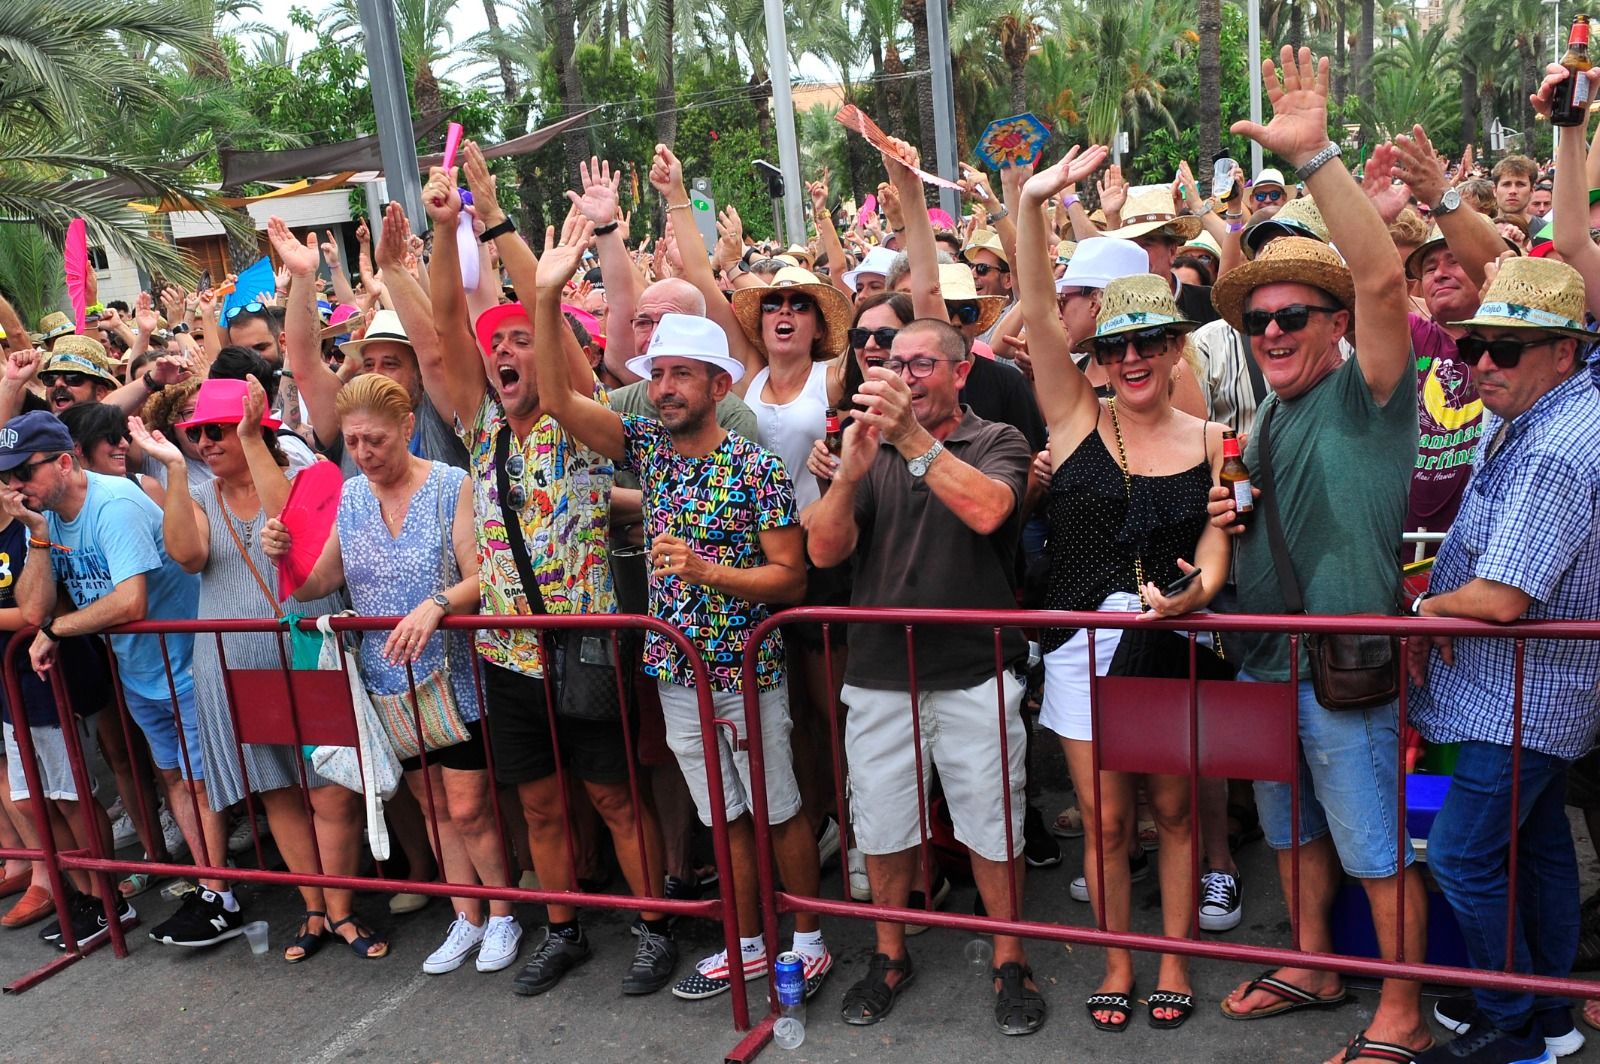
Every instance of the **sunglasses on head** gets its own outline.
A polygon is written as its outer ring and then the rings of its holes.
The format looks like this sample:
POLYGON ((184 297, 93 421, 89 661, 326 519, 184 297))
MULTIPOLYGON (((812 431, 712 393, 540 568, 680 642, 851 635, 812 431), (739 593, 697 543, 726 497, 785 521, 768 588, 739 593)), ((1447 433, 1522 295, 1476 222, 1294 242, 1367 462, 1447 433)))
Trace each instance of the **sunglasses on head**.
POLYGON ((8 483, 25 483, 30 482, 36 470, 41 467, 53 463, 60 455, 56 453, 36 461, 30 462, 6 471, 0 471, 0 482, 8 483))
POLYGON ((815 305, 815 301, 812 297, 805 295, 795 295, 789 296, 774 295, 763 297, 760 302, 760 309, 765 314, 775 313, 781 310, 787 304, 792 313, 801 314, 810 311, 815 305))
POLYGON ((223 438, 225 426, 218 424, 207 424, 205 425, 187 427, 184 431, 191 444, 199 445, 202 437, 212 442, 219 442, 223 438))
POLYGON ((1285 194, 1282 190, 1274 189, 1257 190, 1253 194, 1254 201, 1261 204, 1280 201, 1284 198, 1285 194))
POLYGON ((1243 332, 1250 336, 1260 336, 1265 334, 1269 322, 1276 322, 1280 330, 1286 333, 1296 332, 1306 327, 1311 313, 1337 313, 1340 308, 1298 304, 1292 304, 1273 311, 1257 310, 1246 311, 1242 317, 1243 332))
POLYGON ((1555 343, 1560 338, 1550 337, 1525 342, 1511 339, 1489 340, 1469 335, 1457 341, 1458 354, 1470 365, 1475 365, 1486 353, 1497 368, 1512 369, 1517 366, 1526 350, 1555 343))
POLYGON ((68 387, 79 387, 90 382, 92 378, 86 373, 75 371, 56 371, 52 372, 39 374, 39 379, 46 388, 53 387, 58 383, 68 387))
POLYGON ((995 272, 1006 274, 1010 272, 1008 267, 1003 264, 997 265, 993 265, 986 263, 979 263, 969 266, 973 273, 979 278, 987 277, 990 273, 995 272))
POLYGON ((877 346, 882 349, 889 349, 900 330, 895 328, 887 327, 881 327, 874 329, 858 328, 851 328, 847 334, 849 344, 853 348, 859 350, 865 348, 869 341, 875 341, 877 346))
POLYGON ((1127 348, 1132 345, 1140 359, 1152 359, 1164 354, 1169 332, 1163 327, 1158 326, 1131 332, 1093 338, 1092 349, 1096 362, 1103 365, 1115 364, 1124 360, 1127 348))
POLYGON ((227 312, 224 319, 226 324, 231 324, 240 315, 244 313, 259 313, 265 310, 265 304, 259 301, 252 301, 245 304, 231 308, 227 312))
POLYGON ((982 313, 980 304, 975 301, 946 301, 947 312, 963 325, 971 325, 976 323, 980 320, 982 313))

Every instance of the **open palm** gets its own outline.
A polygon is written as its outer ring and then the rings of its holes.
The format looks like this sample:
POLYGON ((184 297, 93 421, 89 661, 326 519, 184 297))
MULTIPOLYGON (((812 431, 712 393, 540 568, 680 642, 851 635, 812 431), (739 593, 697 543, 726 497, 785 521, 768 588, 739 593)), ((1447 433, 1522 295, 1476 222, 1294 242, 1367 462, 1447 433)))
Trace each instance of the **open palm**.
POLYGON ((1309 48, 1301 48, 1297 57, 1293 48, 1284 45, 1277 66, 1270 60, 1264 61, 1262 71, 1263 84, 1273 111, 1273 117, 1265 127, 1249 121, 1235 122, 1231 128, 1232 132, 1250 137, 1267 150, 1282 157, 1297 169, 1329 143, 1326 100, 1328 95, 1329 65, 1328 57, 1314 58, 1309 48))

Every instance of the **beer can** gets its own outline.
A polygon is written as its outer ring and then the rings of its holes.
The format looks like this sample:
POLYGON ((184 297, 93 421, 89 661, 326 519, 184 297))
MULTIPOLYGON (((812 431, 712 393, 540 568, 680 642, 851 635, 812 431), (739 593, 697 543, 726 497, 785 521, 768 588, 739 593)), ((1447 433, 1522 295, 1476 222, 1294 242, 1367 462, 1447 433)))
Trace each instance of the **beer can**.
POLYGON ((803 1002, 805 989, 804 958, 798 952, 790 951, 779 954, 777 958, 775 975, 777 992, 780 1005, 797 1005, 803 1002))

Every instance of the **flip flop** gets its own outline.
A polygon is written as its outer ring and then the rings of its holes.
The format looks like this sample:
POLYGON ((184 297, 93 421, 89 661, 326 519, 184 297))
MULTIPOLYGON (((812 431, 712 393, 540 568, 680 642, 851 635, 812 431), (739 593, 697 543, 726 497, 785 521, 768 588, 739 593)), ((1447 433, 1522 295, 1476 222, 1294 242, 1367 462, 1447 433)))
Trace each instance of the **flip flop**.
POLYGON ((148 873, 136 872, 130 874, 119 882, 118 890, 121 897, 129 899, 136 897, 148 890, 153 884, 152 876, 148 873))
POLYGON ((1252 981, 1246 986, 1245 997, 1257 990, 1263 990, 1282 999, 1279 1003, 1247 1012, 1238 1012, 1230 1009, 1227 997, 1220 1004, 1221 1011, 1229 1019, 1241 1021, 1257 1020, 1301 1009, 1318 1009, 1336 1007, 1347 999, 1347 991, 1342 987, 1335 996, 1319 997, 1300 987, 1272 977, 1268 971, 1252 981))
POLYGON ((1600 1030, 1600 1002, 1594 1001, 1586 1001, 1580 1012, 1581 1019, 1588 1026, 1596 1030, 1600 1030))
POLYGON ((1434 1048, 1435 1043, 1431 1038, 1426 1046, 1418 1049, 1412 1049, 1406 1046, 1369 1040, 1363 1032, 1353 1037, 1347 1044, 1341 1062, 1351 1062, 1363 1059, 1379 1061, 1389 1064, 1413 1064, 1417 1056, 1434 1048))

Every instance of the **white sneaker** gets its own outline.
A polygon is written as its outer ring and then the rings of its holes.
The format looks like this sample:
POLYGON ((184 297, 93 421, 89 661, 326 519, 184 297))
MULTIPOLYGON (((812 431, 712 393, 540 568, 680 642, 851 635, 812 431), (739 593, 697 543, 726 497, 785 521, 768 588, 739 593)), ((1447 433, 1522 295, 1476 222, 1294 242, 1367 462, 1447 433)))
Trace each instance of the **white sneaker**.
POLYGON ((125 812, 114 820, 112 826, 114 841, 114 847, 119 849, 135 842, 138 838, 137 830, 129 814, 125 812))
POLYGON ((859 902, 867 902, 872 900, 870 883, 867 872, 864 854, 858 848, 850 848, 847 853, 848 873, 850 892, 852 899, 859 902))
POLYGON ((443 974, 457 969, 473 951, 478 950, 485 937, 486 927, 471 924, 463 912, 459 914, 450 927, 445 940, 423 963, 422 970, 428 974, 443 974))
POLYGON ((227 849, 230 854, 240 854, 253 849, 256 835, 265 840, 270 834, 266 817, 262 814, 256 814, 253 833, 251 819, 248 815, 240 819, 234 826, 227 839, 227 849))
POLYGON ((187 845, 180 828, 167 807, 163 806, 160 811, 160 823, 166 848, 170 856, 175 856, 187 851, 187 845))
POLYGON ((1198 912, 1198 925, 1203 930, 1215 932, 1228 931, 1238 926, 1242 919, 1242 904, 1239 880, 1232 874, 1219 870, 1211 870, 1201 877, 1201 896, 1198 912))
POLYGON ((837 857, 840 847, 840 829, 836 820, 830 817, 817 841, 819 856, 819 867, 826 867, 837 857))
POLYGON ((476 963, 477 970, 481 972, 495 972, 503 969, 515 962, 519 951, 522 929, 514 916, 489 917, 482 938, 482 943, 476 963))

